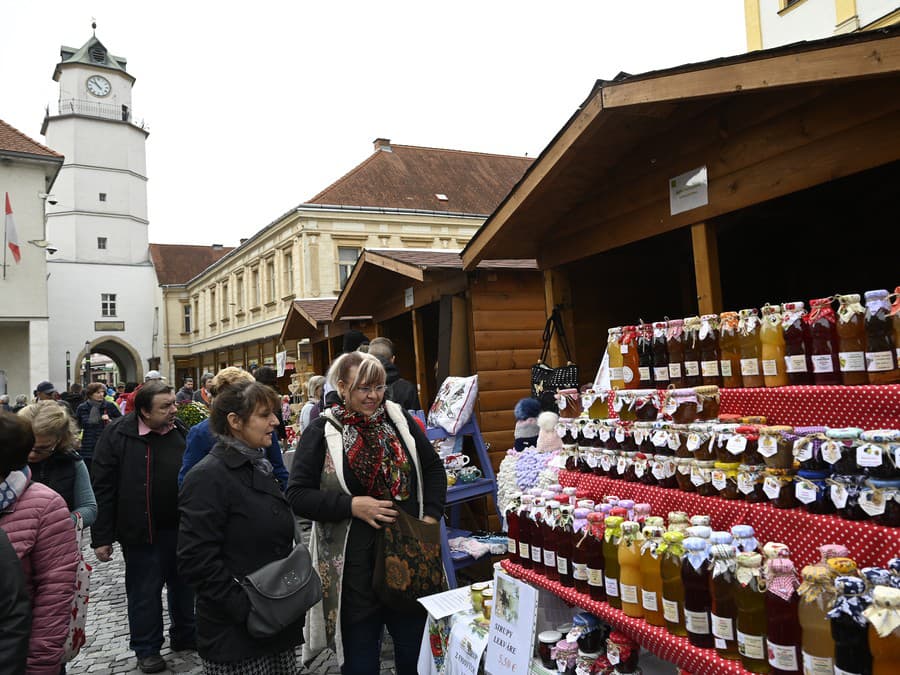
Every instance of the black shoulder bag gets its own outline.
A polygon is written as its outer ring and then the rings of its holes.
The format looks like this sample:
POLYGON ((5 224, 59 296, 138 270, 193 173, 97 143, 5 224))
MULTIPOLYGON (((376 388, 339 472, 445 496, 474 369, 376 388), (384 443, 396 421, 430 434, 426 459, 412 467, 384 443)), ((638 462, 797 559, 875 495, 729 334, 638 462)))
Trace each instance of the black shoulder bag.
POLYGON ((559 410, 556 400, 556 395, 559 390, 568 389, 577 389, 579 385, 579 375, 578 366, 573 363, 558 308, 554 308, 546 323, 543 335, 543 346, 540 359, 531 369, 531 388, 532 396, 540 401, 542 410, 555 412, 559 410), (567 360, 566 365, 554 368, 544 363, 548 355, 554 331, 558 333, 558 336, 567 360))

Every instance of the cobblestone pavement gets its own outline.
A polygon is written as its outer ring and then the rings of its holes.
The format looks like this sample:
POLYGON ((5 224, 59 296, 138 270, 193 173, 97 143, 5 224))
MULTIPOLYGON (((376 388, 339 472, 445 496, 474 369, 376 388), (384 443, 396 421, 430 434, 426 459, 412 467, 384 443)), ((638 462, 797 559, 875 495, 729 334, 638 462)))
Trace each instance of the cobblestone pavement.
MULTIPOLYGON (((107 563, 98 563, 90 547, 85 547, 85 558, 92 567, 90 600, 86 630, 87 640, 79 655, 67 665, 67 672, 71 675, 107 675, 139 672, 134 654, 128 647, 129 637, 125 588, 125 571, 120 549, 116 544, 113 560, 107 563)), ((202 673, 201 660, 195 651, 171 653, 167 640, 160 653, 170 666, 166 672, 196 674, 202 673)), ((325 652, 307 666, 303 673, 331 675, 340 673, 333 653, 325 652)), ((393 648, 390 636, 386 634, 383 647, 381 675, 394 675, 393 648)), ((168 616, 164 611, 165 635, 168 631, 168 616)))

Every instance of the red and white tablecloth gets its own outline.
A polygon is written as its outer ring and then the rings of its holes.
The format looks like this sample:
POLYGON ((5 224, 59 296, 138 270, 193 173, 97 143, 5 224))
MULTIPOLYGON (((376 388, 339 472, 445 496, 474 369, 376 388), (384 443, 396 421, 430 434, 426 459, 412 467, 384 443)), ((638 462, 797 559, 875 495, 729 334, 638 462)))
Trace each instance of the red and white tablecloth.
POLYGON ((741 675, 747 672, 742 667, 740 661, 727 660, 719 657, 714 650, 695 647, 685 638, 673 636, 663 627, 654 626, 641 619, 629 617, 623 612, 612 607, 605 602, 598 602, 572 588, 565 587, 557 582, 548 580, 542 575, 532 570, 527 570, 507 560, 503 560, 500 565, 511 575, 522 579, 535 586, 547 589, 571 604, 584 609, 601 618, 661 658, 675 664, 694 675, 718 675, 722 674, 741 675))
POLYGON ((769 424, 800 426, 860 427, 866 429, 900 428, 900 385, 865 385, 861 386, 791 386, 775 388, 720 389, 720 414, 765 415, 769 424))
POLYGON ((597 502, 607 495, 651 504, 651 514, 666 517, 669 511, 683 511, 691 515, 710 515, 713 530, 724 530, 738 524, 752 525, 761 545, 772 540, 789 545, 791 557, 798 570, 819 560, 818 545, 838 543, 846 546, 859 567, 876 565, 884 566, 890 558, 900 555, 900 528, 887 528, 868 521, 855 522, 844 520, 832 515, 823 516, 810 514, 802 509, 778 509, 768 504, 752 504, 738 500, 727 500, 716 497, 703 497, 696 494, 564 470, 558 476, 561 485, 588 491, 597 502))

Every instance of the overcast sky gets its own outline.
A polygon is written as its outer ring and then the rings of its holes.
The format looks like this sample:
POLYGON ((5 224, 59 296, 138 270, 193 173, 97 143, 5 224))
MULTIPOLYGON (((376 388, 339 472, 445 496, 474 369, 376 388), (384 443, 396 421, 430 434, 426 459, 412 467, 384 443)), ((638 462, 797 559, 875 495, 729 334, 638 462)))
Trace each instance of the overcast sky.
POLYGON ((9 1, 0 5, 0 117, 39 141, 44 108, 59 96, 52 75, 62 45, 79 47, 90 38, 92 16, 98 21, 97 36, 111 53, 128 58, 128 70, 135 78, 133 113, 149 125, 148 153, 150 240, 159 243, 235 244, 315 194, 369 156, 375 137, 388 137, 394 143, 529 156, 537 156, 588 94, 596 78, 612 78, 621 71, 636 73, 745 52, 746 48, 742 0, 611 0, 575 1, 490 0, 445 2, 378 0, 258 1, 236 4, 193 1, 116 2, 79 0, 9 1))

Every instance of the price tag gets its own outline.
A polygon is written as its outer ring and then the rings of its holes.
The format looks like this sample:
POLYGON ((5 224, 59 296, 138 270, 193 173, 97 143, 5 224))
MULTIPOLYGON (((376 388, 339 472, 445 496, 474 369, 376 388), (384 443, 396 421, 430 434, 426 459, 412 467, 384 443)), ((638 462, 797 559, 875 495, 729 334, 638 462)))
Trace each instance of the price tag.
MULTIPOLYGON (((677 451, 681 444, 680 433, 671 431, 668 434, 667 445, 670 450, 677 451)), ((900 459, 900 446, 898 446, 898 459, 900 459)))
POLYGON ((710 453, 715 453, 716 434, 712 433, 710 435, 708 449, 710 453))
POLYGON ((844 509, 846 506, 848 498, 848 492, 844 486, 839 484, 832 484, 830 487, 830 494, 832 502, 837 509, 844 509))
POLYGON ((671 477, 675 475, 676 471, 676 465, 674 459, 668 458, 665 460, 666 478, 671 477))
POLYGON ((886 496, 884 492, 880 490, 874 490, 865 488, 860 490, 859 499, 859 505, 865 513, 872 517, 881 515, 885 512, 886 502, 886 496))
POLYGON ((795 483, 795 493, 798 500, 804 504, 809 504, 817 500, 817 490, 815 485, 806 481, 800 480, 795 483))
POLYGON ((863 467, 877 467, 882 465, 883 459, 881 446, 871 443, 859 445, 856 450, 856 461, 858 466, 863 467))
POLYGON ((615 434, 615 438, 618 443, 624 442, 626 433, 622 427, 616 427, 615 434))
POLYGON ((764 457, 773 457, 777 452, 777 441, 773 435, 761 435, 758 442, 758 453, 764 457))
POLYGON ((586 457, 586 462, 588 466, 592 469, 596 467, 599 462, 599 458, 597 453, 592 447, 585 453, 586 457))
POLYGON ((843 446, 837 441, 831 439, 824 442, 821 447, 821 453, 823 460, 830 464, 834 464, 840 460, 843 446))
POLYGON ((771 476, 767 476, 764 481, 763 491, 771 500, 777 499, 782 488, 782 482, 776 478, 771 476))
POLYGON ((794 441, 793 448, 793 455, 797 461, 802 462, 812 459, 813 453, 813 445, 809 438, 801 438, 794 441))
POLYGON ((669 434, 664 430, 655 430, 651 438, 651 443, 656 447, 663 447, 667 445, 669 438, 669 434))
POLYGON ((729 438, 725 448, 734 455, 739 455, 745 451, 747 444, 747 438, 740 434, 736 434, 729 438))
POLYGON ((677 472, 683 475, 692 474, 693 468, 689 461, 685 461, 687 462, 682 462, 677 464, 677 472))
POLYGON ((613 643, 607 642, 607 648, 606 655, 609 662, 613 665, 618 665, 620 661, 620 657, 619 650, 618 646, 613 643))
POLYGON ((686 445, 689 451, 694 452, 700 447, 702 440, 699 434, 695 433, 690 433, 687 438, 687 442, 686 445))
POLYGON ((583 410, 587 412, 597 398, 597 396, 593 390, 589 390, 591 391, 586 392, 581 395, 581 402, 583 410))

